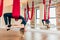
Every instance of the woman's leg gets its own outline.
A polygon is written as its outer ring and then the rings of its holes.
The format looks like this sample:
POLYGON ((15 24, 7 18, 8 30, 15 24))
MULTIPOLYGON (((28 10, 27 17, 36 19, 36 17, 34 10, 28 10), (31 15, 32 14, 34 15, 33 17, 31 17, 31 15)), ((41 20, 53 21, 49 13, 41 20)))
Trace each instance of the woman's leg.
POLYGON ((8 17, 8 27, 11 27, 11 19, 12 18, 8 17))
POLYGON ((9 13, 7 14, 8 18, 8 26, 6 27, 8 27, 7 31, 10 30, 11 24, 12 13, 9 13))
POLYGON ((8 18, 6 17, 8 17, 5 13, 4 16, 5 25, 8 25, 8 18))
POLYGON ((44 18, 42 21, 42 22, 44 26, 44 18))
POLYGON ((10 25, 11 23, 12 14, 10 13, 5 13, 4 16, 4 20, 6 25, 10 25))
POLYGON ((10 30, 11 25, 11 21, 12 15, 11 13, 5 13, 4 15, 4 19, 5 23, 7 26, 8 27, 7 31, 10 30))

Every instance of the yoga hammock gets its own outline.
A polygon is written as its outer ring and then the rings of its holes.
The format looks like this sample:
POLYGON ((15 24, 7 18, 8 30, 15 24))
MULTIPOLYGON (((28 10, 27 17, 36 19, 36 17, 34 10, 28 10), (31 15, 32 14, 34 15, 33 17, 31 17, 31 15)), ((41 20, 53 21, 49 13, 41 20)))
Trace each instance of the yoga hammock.
POLYGON ((24 8, 24 17, 27 22, 28 20, 30 15, 29 14, 29 6, 27 1, 27 8, 24 8))
POLYGON ((51 0, 49 0, 49 4, 48 7, 49 5, 48 10, 48 19, 46 19, 46 0, 43 0, 44 8, 44 19, 43 18, 42 22, 44 25, 44 21, 48 24, 51 22, 49 20, 50 16, 50 8, 51 0))
POLYGON ((49 4, 48 11, 48 19, 50 19, 50 10, 51 0, 49 0, 49 4))
POLYGON ((0 18, 2 16, 3 8, 3 0, 0 0, 0 18))
POLYGON ((12 15, 15 19, 18 18, 19 18, 20 14, 20 0, 13 0, 13 6, 12 15))
POLYGON ((32 1, 32 8, 31 12, 31 16, 30 18, 30 14, 29 17, 30 21, 33 17, 34 13, 34 1, 32 1))
POLYGON ((32 7, 31 14, 30 16, 29 9, 30 11, 29 6, 27 1, 27 7, 28 19, 30 19, 31 20, 33 16, 34 12, 34 1, 32 1, 32 7))
POLYGON ((26 8, 24 8, 24 18, 26 21, 26 8))
MULTIPOLYGON (((43 0, 44 8, 44 20, 46 20, 46 0, 43 0)), ((50 10, 51 0, 49 0, 49 4, 48 7, 49 5, 48 10, 48 21, 50 17, 50 10)))
POLYGON ((27 1, 27 14, 26 17, 27 15, 29 20, 29 6, 27 1))
POLYGON ((25 7, 24 9, 24 17, 27 22, 28 20, 28 14, 25 12, 27 11, 25 7))
POLYGON ((44 22, 46 19, 46 0, 43 0, 44 8, 44 22))

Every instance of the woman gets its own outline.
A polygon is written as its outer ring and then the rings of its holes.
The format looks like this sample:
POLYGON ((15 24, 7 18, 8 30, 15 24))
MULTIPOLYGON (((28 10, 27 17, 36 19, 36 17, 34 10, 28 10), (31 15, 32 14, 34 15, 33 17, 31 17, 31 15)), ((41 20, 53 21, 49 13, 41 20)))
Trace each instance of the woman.
MULTIPOLYGON (((5 26, 6 24, 8 28, 7 31, 10 30, 11 24, 11 18, 15 18, 12 16, 12 13, 4 13, 3 17, 4 15, 5 26)), ((26 20, 23 18, 25 17, 19 16, 20 17, 15 19, 17 22, 19 19, 23 19, 22 20, 21 24, 24 24, 25 27, 26 23, 26 20)), ((20 28, 23 29, 25 28, 20 28)))

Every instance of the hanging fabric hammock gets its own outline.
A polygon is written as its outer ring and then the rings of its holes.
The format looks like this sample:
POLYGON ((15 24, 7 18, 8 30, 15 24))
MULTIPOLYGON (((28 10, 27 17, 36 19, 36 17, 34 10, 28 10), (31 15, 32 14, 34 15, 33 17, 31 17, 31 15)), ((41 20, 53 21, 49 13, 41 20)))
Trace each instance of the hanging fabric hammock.
POLYGON ((46 0, 43 0, 44 8, 44 19, 43 18, 42 22, 44 25, 44 21, 48 24, 50 23, 49 18, 50 20, 50 10, 51 0, 49 0, 48 11, 48 17, 47 15, 48 19, 46 17, 46 0))
POLYGON ((49 0, 48 11, 48 21, 50 18, 50 10, 51 0, 49 0))
POLYGON ((3 0, 0 0, 0 18, 2 16, 3 10, 3 0))
POLYGON ((26 8, 24 8, 24 18, 26 21, 26 8))
POLYGON ((29 5, 27 1, 27 12, 26 16, 28 17, 27 21, 29 18, 29 12, 30 8, 29 10, 29 5))
POLYGON ((24 9, 24 18, 27 22, 28 20, 28 14, 25 12, 27 11, 25 7, 24 9))
POLYGON ((34 13, 34 1, 32 1, 32 8, 31 13, 28 13, 32 15, 29 15, 29 17, 30 21, 33 17, 34 13))
POLYGON ((12 16, 15 18, 19 18, 20 14, 20 0, 13 0, 13 5, 12 16))
POLYGON ((43 0, 44 8, 44 20, 46 20, 46 0, 43 0))

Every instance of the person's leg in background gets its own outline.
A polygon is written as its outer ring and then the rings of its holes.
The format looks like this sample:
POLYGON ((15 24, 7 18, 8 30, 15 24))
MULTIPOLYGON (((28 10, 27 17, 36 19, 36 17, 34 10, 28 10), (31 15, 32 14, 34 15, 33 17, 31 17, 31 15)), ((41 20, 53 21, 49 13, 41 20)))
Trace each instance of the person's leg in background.
POLYGON ((50 22, 48 18, 46 21, 46 25, 48 29, 50 28, 49 24, 50 22))

